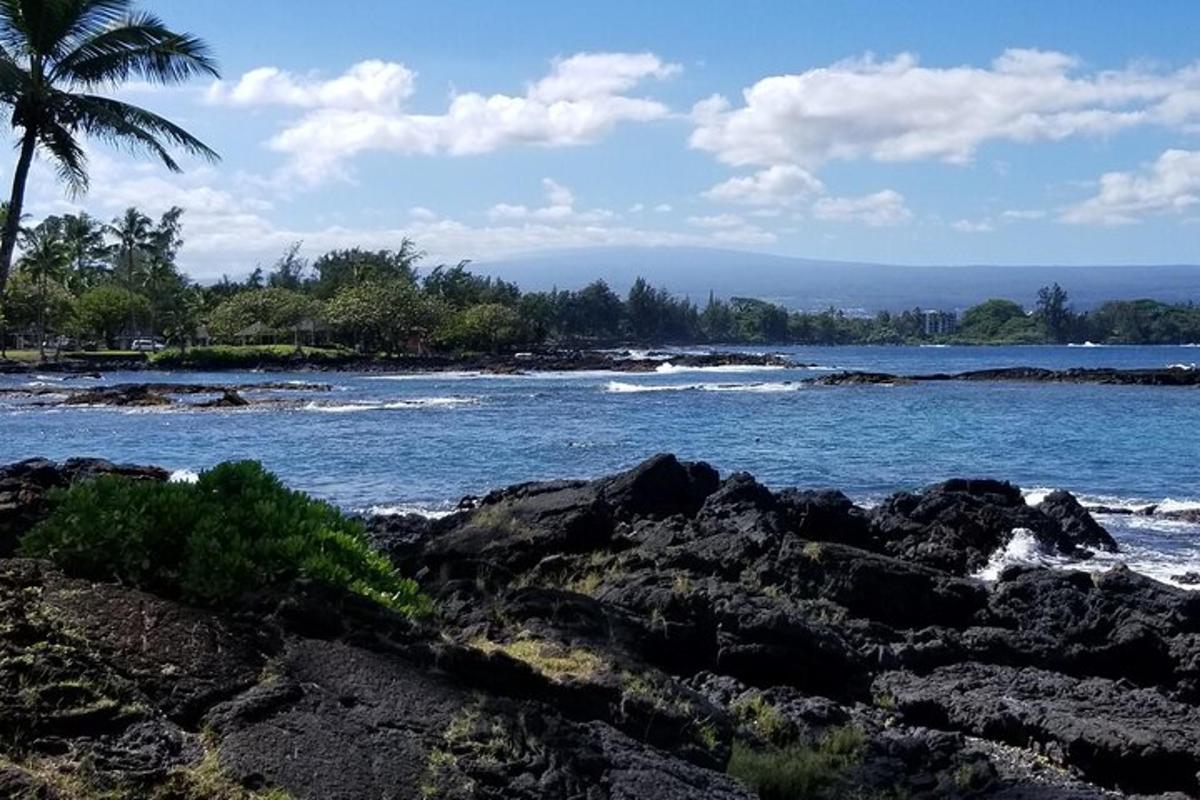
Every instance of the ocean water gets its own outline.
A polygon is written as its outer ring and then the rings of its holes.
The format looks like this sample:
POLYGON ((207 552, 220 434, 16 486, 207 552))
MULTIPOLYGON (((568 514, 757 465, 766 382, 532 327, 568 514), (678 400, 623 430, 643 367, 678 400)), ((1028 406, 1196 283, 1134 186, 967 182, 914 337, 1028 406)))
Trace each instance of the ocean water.
MULTIPOLYGON (((800 370, 739 368, 683 369, 664 361, 654 373, 636 375, 601 372, 492 376, 470 373, 389 376, 340 373, 107 374, 100 380, 44 375, 0 375, 0 387, 82 385, 135 381, 246 383, 270 381, 327 382, 334 390, 323 393, 282 390, 264 392, 277 406, 231 410, 154 410, 32 407, 27 399, 0 396, 0 463, 38 455, 57 459, 81 455, 161 465, 186 475, 227 459, 259 459, 291 485, 353 510, 446 511, 465 495, 525 480, 609 474, 662 450, 710 462, 725 473, 745 469, 770 486, 837 487, 867 505, 890 493, 957 476, 990 476, 1014 481, 1036 497, 1052 488, 1066 488, 1088 503, 1130 507, 1167 503, 1170 508, 1200 507, 1200 389, 999 383, 812 387, 797 382, 838 368, 913 374, 1023 365, 1047 367, 1159 367, 1200 362, 1199 347, 797 347, 772 350, 814 367, 800 370)), ((1106 515, 1099 518, 1125 548, 1121 556, 1097 558, 1096 567, 1120 560, 1164 580, 1200 567, 1200 526, 1150 516, 1106 515)), ((1046 560, 1016 538, 1001 558, 1011 561, 1046 560)))

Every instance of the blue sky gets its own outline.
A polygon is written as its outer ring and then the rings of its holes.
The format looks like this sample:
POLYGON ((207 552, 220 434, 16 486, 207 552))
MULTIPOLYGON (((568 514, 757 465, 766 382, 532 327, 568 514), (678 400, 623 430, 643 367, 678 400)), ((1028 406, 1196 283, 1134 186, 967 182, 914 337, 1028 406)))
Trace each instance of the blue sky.
POLYGON ((32 210, 41 214, 78 205, 108 217, 132 202, 157 212, 175 203, 187 208, 184 263, 197 278, 244 274, 258 262, 269 264, 290 241, 303 240, 308 254, 351 244, 385 248, 409 234, 437 260, 496 258, 527 250, 606 244, 699 244, 817 258, 920 264, 997 263, 1082 264, 1196 262, 1200 235, 1200 6, 1193 2, 1118 3, 806 2, 360 2, 336 4, 292 0, 162 0, 143 4, 175 26, 208 38, 221 62, 223 81, 168 89, 133 85, 122 96, 180 120, 223 154, 220 165, 190 164, 182 177, 94 146, 93 190, 74 204, 55 187, 49 169, 35 175, 32 210))

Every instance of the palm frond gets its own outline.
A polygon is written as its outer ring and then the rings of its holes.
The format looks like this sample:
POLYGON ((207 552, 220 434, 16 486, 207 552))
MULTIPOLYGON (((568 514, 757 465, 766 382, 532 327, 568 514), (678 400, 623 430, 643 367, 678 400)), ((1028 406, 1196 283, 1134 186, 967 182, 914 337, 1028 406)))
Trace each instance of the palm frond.
POLYGON ((27 52, 29 43, 22 3, 20 0, 0 0, 0 43, 12 52, 23 54, 27 52))
POLYGON ((71 196, 79 196, 86 192, 88 185, 87 162, 86 154, 70 130, 55 121, 45 125, 40 129, 39 143, 54 159, 59 177, 67 186, 71 196))
POLYGON ((196 37, 171 31, 156 17, 146 12, 126 17, 116 25, 85 39, 58 61, 51 74, 52 79, 63 79, 85 85, 112 84, 134 77, 161 84, 179 83, 198 75, 220 75, 208 45, 196 37))
POLYGON ((219 160, 219 154, 179 126, 152 112, 130 104, 104 97, 81 95, 62 95, 65 103, 69 104, 69 116, 73 124, 87 133, 115 145, 148 152, 156 156, 172 171, 181 171, 167 147, 175 147, 210 161, 219 160))
POLYGON ((75 43, 94 36, 99 32, 115 26, 130 13, 131 0, 71 0, 73 21, 63 36, 64 43, 75 43))
POLYGON ((29 89, 30 81, 28 72, 13 59, 7 48, 0 45, 0 100, 10 105, 15 103, 17 98, 29 89))

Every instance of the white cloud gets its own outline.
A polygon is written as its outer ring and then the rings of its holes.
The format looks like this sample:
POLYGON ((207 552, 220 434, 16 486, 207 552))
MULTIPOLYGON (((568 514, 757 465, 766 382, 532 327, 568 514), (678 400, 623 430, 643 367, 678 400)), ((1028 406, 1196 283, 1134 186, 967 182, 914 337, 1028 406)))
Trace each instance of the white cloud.
POLYGON ((890 226, 905 223, 912 219, 913 214, 907 207, 904 196, 893 190, 883 190, 872 194, 858 197, 825 197, 818 200, 812 205, 812 214, 816 219, 837 222, 860 222, 872 227, 890 226))
POLYGON ((1200 151, 1192 151, 1173 149, 1165 151, 1154 163, 1139 172, 1112 172, 1104 174, 1099 181, 1099 192, 1093 197, 1064 211, 1060 219, 1065 222, 1080 224, 1115 225, 1139 223, 1145 216, 1185 212, 1200 203, 1200 151))
POLYGON ((961 219, 951 223, 950 227, 954 230, 961 233, 983 233, 995 231, 995 224, 988 220, 980 220, 974 221, 965 219, 961 219))
POLYGON ((804 168, 790 164, 777 164, 749 176, 732 178, 709 189, 703 195, 714 201, 751 205, 775 205, 786 204, 824 191, 824 185, 804 168))
POLYGON ((414 91, 416 74, 401 63, 368 60, 356 64, 339 77, 324 81, 314 75, 298 76, 274 67, 262 67, 247 72, 232 86, 219 79, 210 86, 205 98, 208 103, 242 107, 275 105, 360 111, 396 111, 414 91))
POLYGON ((738 215, 730 214, 718 214, 720 215, 700 216, 687 217, 688 224, 697 227, 715 229, 740 227, 746 224, 744 219, 738 215))
POLYGON ((958 163, 968 162, 983 143, 996 140, 1026 142, 1105 134, 1138 125, 1155 124, 1182 126, 1200 119, 1200 65, 1165 74, 1133 69, 1079 74, 1077 61, 1061 53, 1015 49, 1006 51, 987 68, 963 66, 948 68, 922 67, 910 53, 880 62, 870 56, 804 72, 766 77, 744 90, 740 107, 717 95, 695 105, 692 116, 696 126, 690 140, 692 147, 711 152, 726 164, 770 166, 789 164, 813 169, 828 161, 869 158, 881 161, 936 159, 958 163))
POLYGON ((576 211, 574 194, 566 187, 549 178, 543 178, 542 184, 547 200, 547 205, 536 208, 504 203, 494 205, 488 212, 488 217, 493 220, 532 221, 544 223, 594 223, 610 219, 615 216, 611 211, 604 209, 596 209, 585 211, 576 211))
POLYGON ((415 114, 404 107, 414 88, 415 74, 402 64, 370 60, 353 66, 342 76, 329 80, 291 74, 269 66, 247 72, 232 87, 218 82, 208 92, 209 101, 244 107, 282 105, 307 109, 307 113, 289 123, 267 142, 270 148, 289 157, 289 174, 311 184, 345 174, 348 160, 370 151, 425 155, 446 154, 458 156, 480 154, 515 145, 574 146, 596 142, 621 122, 647 122, 668 116, 668 107, 657 101, 627 94, 649 79, 667 79, 681 70, 650 53, 582 53, 554 61, 548 75, 530 85, 523 95, 460 93, 452 96, 443 114, 415 114))
POLYGON ((660 203, 653 208, 656 213, 669 213, 673 210, 673 206, 669 204, 665 203, 660 203))
POLYGON ((436 219, 437 215, 432 210, 422 206, 416 206, 409 209, 409 216, 416 220, 429 220, 436 219))
POLYGON ((1036 209, 1013 209, 1004 211, 1001 216, 1007 220, 1025 221, 1036 220, 1045 218, 1047 214, 1044 210, 1036 209))

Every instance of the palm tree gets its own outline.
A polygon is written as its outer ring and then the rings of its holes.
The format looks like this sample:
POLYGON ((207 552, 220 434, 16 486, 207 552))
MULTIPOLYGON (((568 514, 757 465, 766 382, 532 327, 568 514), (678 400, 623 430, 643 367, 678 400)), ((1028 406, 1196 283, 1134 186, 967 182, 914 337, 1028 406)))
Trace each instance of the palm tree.
POLYGON ((117 240, 113 250, 115 259, 114 274, 127 291, 130 298, 128 332, 132 336, 134 332, 134 304, 132 300, 144 281, 144 273, 147 260, 152 257, 154 245, 154 233, 151 219, 134 207, 129 207, 121 217, 116 218, 104 229, 117 240))
POLYGON ((104 240, 104 226, 85 212, 75 215, 66 215, 61 218, 62 236, 70 254, 71 259, 70 288, 77 293, 93 286, 99 273, 103 271, 103 261, 109 254, 109 249, 104 240))
POLYGON ((9 215, 0 234, 0 297, 4 293, 18 235, 27 177, 35 154, 40 148, 56 163, 60 177, 74 194, 86 190, 88 180, 86 158, 78 137, 82 134, 151 154, 173 172, 180 169, 168 149, 174 147, 215 161, 216 153, 181 127, 143 108, 95 94, 134 77, 159 84, 180 83, 198 74, 219 75, 206 43, 196 37, 171 31, 157 16, 131 10, 132 0, 0 0, 0 102, 12 107, 12 127, 21 129, 19 155, 13 178, 9 215))
POLYGON ((45 319, 47 303, 47 289, 49 280, 58 280, 69 267, 70 261, 70 254, 57 224, 46 222, 33 229, 25 229, 22 233, 22 257, 19 265, 34 281, 37 288, 38 301, 37 306, 37 323, 40 358, 45 361, 45 319))

